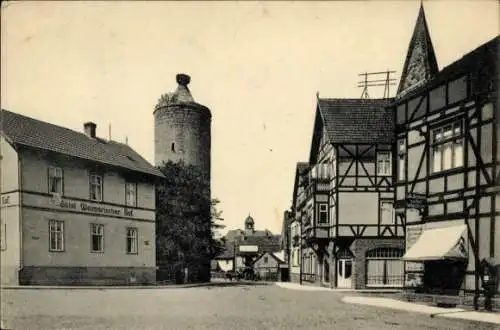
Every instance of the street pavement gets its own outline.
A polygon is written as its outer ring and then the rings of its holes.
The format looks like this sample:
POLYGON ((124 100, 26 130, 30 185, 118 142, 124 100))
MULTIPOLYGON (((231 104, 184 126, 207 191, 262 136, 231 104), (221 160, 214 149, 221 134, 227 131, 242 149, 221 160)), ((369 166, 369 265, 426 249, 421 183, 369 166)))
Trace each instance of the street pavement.
POLYGON ((45 329, 201 329, 213 330, 282 329, 420 329, 489 330, 498 329, 498 325, 457 319, 432 318, 424 314, 382 307, 346 303, 342 302, 343 297, 350 294, 345 292, 323 291, 304 291, 292 290, 273 285, 263 285, 251 284, 226 286, 222 285, 176 289, 161 288, 145 289, 83 289, 79 290, 63 289, 41 290, 31 289, 9 289, 1 291, 1 316, 5 327, 16 330, 45 329))

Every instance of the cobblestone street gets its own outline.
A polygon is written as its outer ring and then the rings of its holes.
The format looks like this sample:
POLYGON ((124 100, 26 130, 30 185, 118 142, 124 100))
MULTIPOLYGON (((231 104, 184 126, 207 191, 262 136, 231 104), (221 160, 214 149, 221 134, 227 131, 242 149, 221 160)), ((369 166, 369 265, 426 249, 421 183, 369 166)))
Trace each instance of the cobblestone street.
POLYGON ((239 286, 217 286, 190 288, 144 289, 65 290, 61 289, 47 290, 34 290, 30 289, 4 290, 2 294, 2 318, 6 327, 14 330, 45 329, 236 329, 433 329, 495 329, 496 325, 430 317, 426 315, 360 305, 344 304, 341 300, 345 293, 339 292, 305 291, 290 290, 271 285, 241 285, 239 286))

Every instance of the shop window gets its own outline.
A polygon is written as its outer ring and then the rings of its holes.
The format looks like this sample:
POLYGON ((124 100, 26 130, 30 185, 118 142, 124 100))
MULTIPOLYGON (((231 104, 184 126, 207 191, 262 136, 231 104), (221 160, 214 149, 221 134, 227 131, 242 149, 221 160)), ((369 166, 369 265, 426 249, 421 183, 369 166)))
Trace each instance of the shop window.
POLYGON ((366 258, 367 286, 384 286, 399 287, 403 286, 404 278, 404 262, 400 259, 404 253, 403 249, 395 248, 380 248, 371 250, 366 253, 366 258))

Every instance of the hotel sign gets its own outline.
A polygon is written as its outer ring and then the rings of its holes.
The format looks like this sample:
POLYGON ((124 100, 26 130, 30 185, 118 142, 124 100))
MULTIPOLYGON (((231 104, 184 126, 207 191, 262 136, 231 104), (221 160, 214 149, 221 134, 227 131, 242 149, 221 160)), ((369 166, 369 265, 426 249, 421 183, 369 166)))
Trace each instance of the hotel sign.
POLYGON ((8 207, 18 205, 19 203, 19 193, 17 192, 11 192, 13 193, 3 194, 0 197, 0 207, 5 208, 3 207, 8 207))
POLYGON ((239 247, 239 251, 242 252, 246 252, 255 253, 259 251, 259 247, 256 245, 240 245, 239 247))
POLYGON ((406 199, 406 204, 407 208, 410 208, 422 210, 426 205, 427 203, 427 199, 425 195, 421 194, 413 193, 409 193, 406 199))
POLYGON ((112 217, 118 217, 136 219, 151 221, 155 221, 155 214, 154 210, 131 208, 123 206, 87 201, 83 201, 65 198, 56 195, 54 196, 42 196, 29 193, 23 193, 23 205, 50 210, 57 210, 70 212, 74 212, 92 215, 96 215, 112 217))
POLYGON ((75 210, 83 212, 102 214, 106 215, 123 216, 133 217, 133 210, 131 209, 109 206, 90 204, 87 202, 77 202, 69 200, 61 200, 57 205, 62 208, 66 209, 75 210))

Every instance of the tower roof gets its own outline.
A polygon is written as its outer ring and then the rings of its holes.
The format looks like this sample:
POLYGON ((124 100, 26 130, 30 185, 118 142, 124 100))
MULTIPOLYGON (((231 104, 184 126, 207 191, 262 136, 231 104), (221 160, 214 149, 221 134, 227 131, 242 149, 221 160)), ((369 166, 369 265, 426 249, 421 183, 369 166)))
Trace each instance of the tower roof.
POLYGON ((253 225, 255 223, 253 218, 250 215, 250 213, 245 220, 245 225, 253 225))
POLYGON ((419 12, 408 49, 405 61, 397 94, 397 97, 401 97, 410 91, 424 84, 433 78, 437 73, 439 71, 435 54, 426 20, 424 9, 422 3, 419 12))
POLYGON ((177 89, 173 92, 163 94, 160 98, 155 108, 172 105, 185 104, 196 105, 200 107, 205 107, 197 103, 196 103, 188 87, 191 79, 189 75, 182 73, 176 74, 176 80, 178 84, 177 89))

